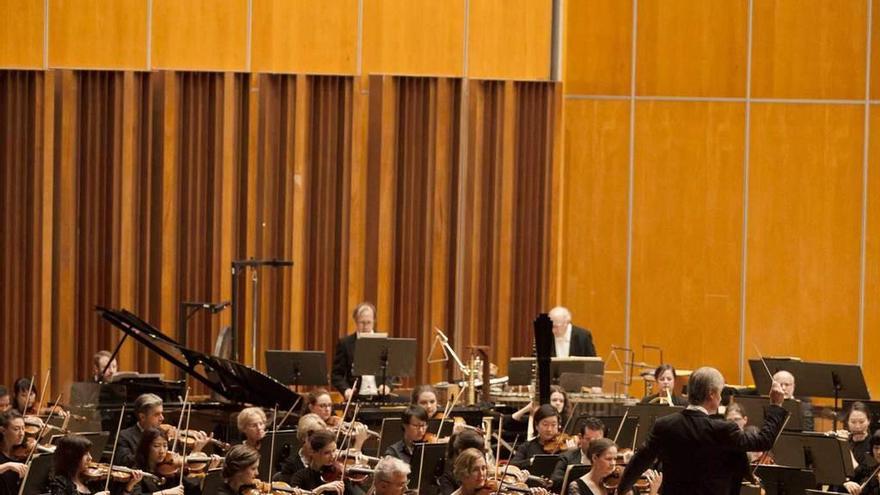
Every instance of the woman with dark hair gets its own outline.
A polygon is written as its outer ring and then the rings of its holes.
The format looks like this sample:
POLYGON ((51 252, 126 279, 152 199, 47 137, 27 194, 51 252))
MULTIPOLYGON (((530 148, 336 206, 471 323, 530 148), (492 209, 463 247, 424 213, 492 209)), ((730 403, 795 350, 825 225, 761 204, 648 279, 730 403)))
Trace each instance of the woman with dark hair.
POLYGON ((13 384, 13 401, 12 408, 23 415, 32 414, 37 413, 34 409, 37 395, 38 393, 36 387, 32 386, 32 382, 30 378, 20 378, 13 384))
MULTIPOLYGON (((85 474, 92 460, 89 450, 92 444, 87 438, 76 435, 70 435, 60 439, 54 454, 54 476, 50 482, 50 495, 80 495, 84 494, 109 495, 108 491, 92 491, 102 489, 106 483, 104 478, 90 483, 86 478, 85 474)), ((131 477, 122 490, 122 494, 131 494, 141 480, 143 475, 141 471, 136 470, 131 473, 131 477)))
POLYGON ((438 419, 442 414, 438 409, 438 404, 436 390, 432 385, 425 384, 414 387, 411 397, 411 404, 420 406, 425 409, 426 412, 429 419, 438 419))
POLYGON ((28 466, 14 459, 12 455, 12 448, 23 443, 25 437, 24 422, 22 416, 15 410, 11 409, 0 414, 0 495, 11 494, 17 494, 21 482, 28 470, 28 466))
POLYGON ((521 445, 511 459, 510 464, 520 468, 526 468, 533 456, 540 454, 555 454, 566 448, 576 446, 576 441, 572 441, 571 445, 565 445, 560 448, 555 446, 548 448, 544 447, 555 441, 560 432, 561 423, 559 413, 555 407, 549 404, 544 404, 535 411, 533 420, 536 433, 535 438, 521 445))
POLYGON ((384 455, 389 455, 410 464, 414 450, 414 443, 423 441, 427 432, 428 415, 423 407, 416 405, 410 405, 401 415, 401 426, 403 430, 403 438, 399 441, 389 446, 384 453, 384 455))
POLYGON ((330 426, 335 426, 342 422, 342 418, 333 414, 333 403, 330 393, 325 389, 319 388, 310 392, 307 396, 303 414, 313 413, 317 415, 330 426))
POLYGON ((870 449, 870 455, 864 458, 855 471, 851 479, 844 484, 844 488, 851 494, 870 495, 880 495, 880 480, 878 480, 878 475, 874 475, 869 481, 868 479, 880 463, 880 431, 876 431, 869 439, 870 449), (860 485, 867 481, 864 488, 860 490, 860 485))
MULTIPOLYGON (((147 428, 143 433, 135 454, 135 467, 160 477, 158 466, 165 458, 169 450, 167 437, 164 431, 157 428, 147 428)), ((162 484, 150 478, 143 479, 141 483, 141 494, 168 495, 198 494, 200 483, 184 476, 183 486, 180 486, 179 470, 178 475, 167 477, 162 484)))
POLYGON ((871 417, 869 409, 863 402, 857 401, 852 404, 844 419, 846 430, 842 431, 838 431, 838 435, 848 439, 853 456, 855 460, 858 464, 862 464, 864 459, 871 456, 871 449, 869 444, 871 417))
POLYGON ((686 407, 688 403, 684 397, 676 394, 674 388, 677 375, 674 367, 669 364, 661 364, 654 372, 657 393, 644 397, 641 401, 642 404, 657 404, 679 406, 686 407), (672 404, 668 404, 671 396, 672 404))
POLYGON ((322 478, 322 469, 333 464, 337 452, 334 434, 328 431, 316 431, 308 439, 309 443, 308 466, 293 474, 288 482, 292 486, 316 493, 335 492, 341 495, 350 495, 363 493, 361 489, 347 482, 337 481, 325 483, 322 478))

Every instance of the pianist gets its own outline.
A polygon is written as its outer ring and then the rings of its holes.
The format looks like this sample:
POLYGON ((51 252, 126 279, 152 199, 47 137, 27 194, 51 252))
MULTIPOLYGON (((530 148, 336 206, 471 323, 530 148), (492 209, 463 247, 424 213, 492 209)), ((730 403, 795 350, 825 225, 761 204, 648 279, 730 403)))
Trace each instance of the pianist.
POLYGON ((112 355, 109 351, 101 350, 96 353, 93 357, 93 365, 92 372, 93 380, 99 383, 108 382, 113 375, 117 372, 118 368, 117 360, 115 359, 107 366, 108 362, 112 355))
POLYGON ((360 378, 358 390, 358 394, 362 396, 373 396, 390 392, 390 376, 385 385, 377 385, 376 377, 372 375, 357 377, 353 375, 353 362, 358 335, 373 333, 376 319, 376 309, 374 305, 368 302, 362 302, 356 306, 352 313, 352 317, 355 323, 355 332, 340 339, 337 344, 332 367, 331 378, 332 385, 348 400, 354 391, 353 387, 355 379, 360 378))

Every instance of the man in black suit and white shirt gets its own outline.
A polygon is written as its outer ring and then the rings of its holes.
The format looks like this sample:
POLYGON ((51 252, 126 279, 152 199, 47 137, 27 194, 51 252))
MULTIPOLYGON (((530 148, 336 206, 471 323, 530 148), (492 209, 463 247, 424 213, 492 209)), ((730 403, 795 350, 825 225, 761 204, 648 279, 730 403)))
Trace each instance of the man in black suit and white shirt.
POLYGON ((572 317, 570 312, 566 307, 558 306, 550 310, 549 316, 553 323, 553 332, 555 339, 555 345, 550 356, 555 357, 585 356, 589 357, 596 356, 596 352, 590 331, 586 329, 574 326, 571 323, 572 317))
POLYGON ((332 385, 348 400, 353 392, 354 381, 360 379, 358 386, 358 395, 369 395, 386 394, 390 391, 388 384, 377 386, 376 377, 372 375, 358 377, 353 375, 353 362, 358 335, 373 333, 375 325, 376 309, 374 305, 368 302, 364 302, 357 305, 351 314, 355 324, 355 332, 340 339, 336 347, 331 375, 332 385))
POLYGON ((770 394, 770 406, 766 411, 764 425, 758 433, 745 433, 735 423, 710 417, 719 408, 724 380, 720 372, 714 368, 702 367, 691 374, 688 385, 689 406, 683 411, 658 418, 648 435, 646 442, 636 453, 625 470, 618 488, 620 493, 627 493, 642 473, 658 459, 662 463, 664 495, 739 494, 742 480, 748 468, 746 452, 771 450, 788 412, 781 406, 784 396, 781 385, 774 380, 770 394))

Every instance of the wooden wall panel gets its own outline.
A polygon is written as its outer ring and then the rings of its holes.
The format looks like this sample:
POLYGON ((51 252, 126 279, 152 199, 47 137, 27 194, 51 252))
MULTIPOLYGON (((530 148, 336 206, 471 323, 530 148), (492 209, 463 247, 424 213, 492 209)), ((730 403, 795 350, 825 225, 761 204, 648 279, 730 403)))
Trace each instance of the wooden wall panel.
POLYGON ((638 3, 637 77, 636 92, 640 95, 712 96, 741 97, 745 95, 747 56, 748 0, 730 0, 711 2, 688 0, 647 0, 638 3))
POLYGON ((151 69, 213 70, 244 71, 249 70, 247 53, 248 45, 247 35, 248 5, 246 0, 192 0, 185 2, 173 0, 152 0, 151 69))
POLYGON ((844 0, 837 2, 827 2, 820 0, 765 0, 755 2, 753 24, 752 96, 765 98, 864 98, 866 70, 866 2, 862 0, 844 0))
POLYGON ((867 190, 866 261, 865 272, 864 339, 863 344, 865 365, 863 369, 872 397, 880 392, 880 367, 874 365, 880 358, 880 203, 877 195, 880 178, 880 108, 873 106, 870 110, 870 139, 867 190))
POLYGON ((124 0, 109 2, 98 0, 50 0, 49 5, 49 66, 54 67, 109 69, 145 69, 147 65, 147 0, 124 0))
POLYGON ((0 67, 7 68, 41 68, 45 65, 44 56, 44 32, 45 0, 0 0, 0 12, 4 12, 0 19, 0 67))
POLYGON ((749 200, 746 314, 746 355, 754 356, 754 343, 766 355, 795 355, 807 360, 835 362, 855 362, 858 336, 860 259, 863 107, 836 105, 756 105, 752 109, 749 200))
POLYGON ((363 0, 363 74, 433 75, 456 76, 463 74, 464 40, 464 3, 458 0, 363 0))
POLYGON ((559 268, 560 291, 553 303, 565 305, 572 311, 574 323, 591 329, 598 354, 607 358, 611 345, 624 345, 625 322, 628 185, 629 178, 628 167, 629 107, 628 102, 608 101, 569 100, 565 102, 564 139, 565 159, 562 177, 561 205, 553 205, 561 210, 561 243, 559 268))
POLYGON ((477 78, 546 80, 550 78, 551 33, 552 29, 552 0, 517 0, 513 1, 497 0, 475 0, 468 3, 470 10, 468 14, 468 77, 477 78))
POLYGON ((358 0, 349 0, 328 2, 319 0, 310 0, 294 2, 278 0, 255 0, 253 4, 253 22, 252 67, 253 71, 324 74, 355 74, 357 70, 358 18, 358 0))
MULTIPOLYGON (((679 368, 694 369, 702 365, 714 365, 733 383, 738 375, 740 320, 740 291, 742 248, 744 106, 736 103, 672 102, 643 102, 637 106, 633 215, 631 347, 641 356, 643 343, 662 347, 666 361, 679 368)), ((656 354, 647 353, 646 360, 657 364, 656 354)))
POLYGON ((869 76, 870 78, 870 99, 876 99, 880 98, 880 16, 872 14, 880 12, 880 0, 871 0, 872 11, 871 24, 871 36, 870 47, 871 51, 870 70, 869 76))
POLYGON ((632 54, 632 2, 621 2, 617 0, 595 0, 588 2, 565 2, 566 10, 563 17, 565 25, 563 29, 564 43, 563 79, 565 94, 582 94, 625 95, 630 93, 632 54))

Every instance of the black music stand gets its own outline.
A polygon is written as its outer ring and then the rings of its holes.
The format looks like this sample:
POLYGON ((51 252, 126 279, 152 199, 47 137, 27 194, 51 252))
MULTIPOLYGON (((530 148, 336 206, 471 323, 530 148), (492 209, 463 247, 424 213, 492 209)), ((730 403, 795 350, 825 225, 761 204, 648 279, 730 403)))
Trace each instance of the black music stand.
MULTIPOLYGON (((871 400, 862 370, 860 365, 833 363, 807 362, 789 358, 782 359, 774 358, 763 359, 772 373, 782 370, 789 371, 795 378, 797 396, 834 398, 834 409, 839 410, 840 399, 871 400)), ((761 360, 749 360, 750 367, 757 389, 762 392, 770 390, 770 379, 761 360)), ((836 417, 834 423, 834 429, 838 428, 836 417)))
POLYGON ((566 469, 562 482, 560 493, 565 494, 569 493, 568 486, 571 482, 581 477, 590 471, 591 466, 586 464, 569 464, 566 469))
POLYGON ((584 377, 585 380, 594 383, 598 376, 599 387, 604 374, 604 362, 602 358, 598 357, 591 357, 576 356, 572 357, 551 357, 551 375, 554 383, 559 383, 563 374, 575 374, 584 377))
MULTIPOLYGON (((623 428, 619 427, 624 416, 595 416, 598 419, 602 421, 605 427, 604 434, 606 438, 613 439, 619 428, 621 428, 616 442, 619 448, 631 448, 635 450, 636 433, 639 423, 639 416, 627 415, 623 428)), ((585 414, 578 417, 576 421, 572 422, 575 426, 566 432, 572 435, 580 434, 582 430, 582 425, 585 419, 593 416, 588 414, 585 414)))
POLYGON ((52 470, 54 461, 54 453, 42 453, 34 455, 30 464, 28 472, 24 481, 21 485, 18 494, 21 495, 38 495, 46 492, 46 488, 50 480, 50 474, 52 470))
POLYGON ((528 469, 530 474, 547 478, 547 479, 551 478, 553 471, 561 456, 556 454, 537 454, 531 457, 528 469))
POLYGON ((684 407, 663 405, 638 404, 627 408, 629 412, 628 416, 634 416, 639 418, 638 428, 636 433, 636 437, 633 445, 637 448, 641 447, 644 443, 657 418, 684 410, 684 407))
POLYGON ((816 487, 816 480, 812 471, 792 467, 769 465, 759 465, 756 470, 756 474, 761 480, 767 495, 800 495, 805 493, 805 490, 816 487))
POLYGON ((418 487, 418 493, 425 493, 429 495, 435 495, 438 491, 438 487, 433 480, 442 474, 443 462, 445 455, 446 443, 415 443, 411 463, 411 473, 409 479, 409 486, 414 489, 418 487))
MULTIPOLYGON (((415 375, 415 362, 417 354, 417 346, 416 339, 408 338, 369 337, 359 336, 355 350, 353 368, 353 374, 361 376, 366 375, 373 375, 377 377, 377 386, 387 383, 388 376, 408 377, 415 375)), ((385 393, 380 393, 380 397, 384 397, 385 393)))
POLYGON ((534 378, 534 372, 533 368, 535 364, 535 357, 511 357, 508 363, 508 385, 530 385, 534 378))
POLYGON ((381 426, 379 443, 377 456, 380 457, 384 456, 386 449, 392 445, 403 439, 402 420, 399 414, 394 417, 387 417, 383 419, 381 426))
POLYGON ((323 386, 328 384, 326 364, 326 353, 322 351, 300 351, 266 350, 265 355, 267 366, 267 374, 281 383, 296 387, 300 385, 312 385, 323 386))
POLYGON ((448 437, 452 435, 454 426, 454 421, 450 419, 428 419, 426 432, 437 434, 438 438, 448 437), (441 422, 442 424, 442 431, 441 428, 441 422))
MULTIPOLYGON (((734 396, 734 402, 740 404, 745 410, 745 414, 748 418, 748 424, 753 425, 759 428, 763 426, 767 410, 771 405, 768 396, 734 396)), ((793 399, 784 399, 782 407, 789 412, 789 419, 785 426, 785 431, 804 431, 803 412, 801 408, 801 402, 793 399)))
POLYGON ((784 432, 780 436, 773 449, 774 459, 777 464, 803 469, 809 469, 813 471, 816 482, 820 484, 837 485, 842 485, 853 473, 852 459, 847 442, 819 433, 804 433, 784 432))
POLYGON ((279 472, 281 464, 291 456, 298 455, 300 444, 295 430, 279 430, 274 433, 274 448, 273 450, 272 433, 269 431, 260 443, 260 448, 259 479, 268 479, 270 467, 270 455, 274 466, 272 470, 273 475, 279 472))

